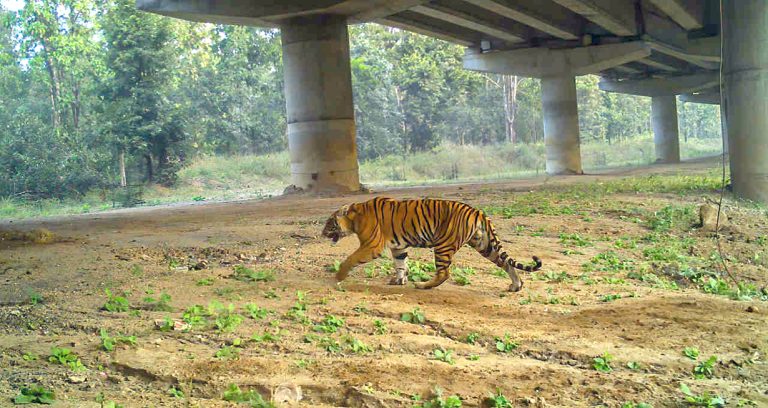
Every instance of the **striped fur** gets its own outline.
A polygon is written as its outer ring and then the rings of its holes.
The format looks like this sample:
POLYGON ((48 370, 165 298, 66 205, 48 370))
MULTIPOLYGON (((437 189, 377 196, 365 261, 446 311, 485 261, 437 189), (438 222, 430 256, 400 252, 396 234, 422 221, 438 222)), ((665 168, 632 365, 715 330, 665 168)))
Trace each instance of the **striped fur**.
POLYGON ((523 284, 515 269, 530 271, 541 269, 542 263, 538 257, 533 256, 534 265, 524 265, 511 258, 502 248, 493 226, 483 212, 461 202, 432 199, 410 200, 400 200, 378 197, 365 202, 346 205, 333 213, 327 221, 322 234, 335 242, 348 234, 356 234, 361 246, 342 263, 336 277, 339 282, 345 279, 352 268, 378 258, 388 247, 392 252, 396 273, 390 284, 403 284, 407 283, 406 247, 434 248, 436 276, 428 282, 415 283, 416 288, 427 289, 441 285, 449 276, 449 270, 454 254, 466 243, 492 262, 507 272, 512 281, 509 291, 519 291, 523 284))

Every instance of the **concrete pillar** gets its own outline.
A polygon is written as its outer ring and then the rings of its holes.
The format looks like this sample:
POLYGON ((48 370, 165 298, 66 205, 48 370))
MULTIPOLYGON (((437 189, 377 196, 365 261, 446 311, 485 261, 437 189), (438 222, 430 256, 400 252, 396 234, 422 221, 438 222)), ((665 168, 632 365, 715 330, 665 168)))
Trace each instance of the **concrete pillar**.
POLYGON ((564 76, 546 77, 541 79, 543 116, 544 120, 544 132, 546 151, 546 172, 551 175, 583 174, 581 162, 579 128, 575 78, 569 74, 564 76))
POLYGON ((291 162, 292 181, 295 186, 311 191, 347 192, 360 190, 356 145, 356 139, 350 65, 349 45, 346 19, 342 16, 321 15, 295 18, 284 22, 281 27, 287 114, 288 138, 291 162))
POLYGON ((726 123, 728 127, 729 153, 732 185, 734 193, 743 198, 768 203, 768 0, 732 0, 724 2, 722 29, 724 42, 724 75, 726 123))
POLYGON ((680 163, 679 141, 678 120, 676 96, 658 96, 652 97, 651 116, 657 163, 680 163))

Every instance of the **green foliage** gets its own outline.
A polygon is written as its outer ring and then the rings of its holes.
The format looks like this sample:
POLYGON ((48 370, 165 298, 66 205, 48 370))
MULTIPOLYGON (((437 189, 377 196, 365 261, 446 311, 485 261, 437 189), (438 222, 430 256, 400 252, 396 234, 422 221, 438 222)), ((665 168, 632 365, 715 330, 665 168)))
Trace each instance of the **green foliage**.
POLYGON ((627 403, 622 404, 621 408, 652 408, 654 407, 650 404, 646 403, 625 402, 627 403))
POLYGON ((274 405, 270 402, 266 401, 260 394, 253 390, 244 392, 235 384, 230 384, 228 388, 224 392, 222 398, 226 401, 249 404, 252 408, 274 408, 274 405))
POLYGON ((638 371, 642 369, 640 363, 633 361, 629 361, 626 366, 631 370, 636 371, 638 371))
POLYGON ((85 370, 85 368, 80 360, 71 350, 66 348, 52 347, 51 350, 51 354, 47 360, 52 363, 64 365, 70 368, 71 370, 76 372, 85 370))
POLYGON ((341 261, 335 260, 334 261, 332 264, 326 266, 326 270, 330 272, 339 272, 341 265, 341 261))
POLYGON ((707 392, 699 395, 694 394, 686 384, 682 383, 681 382, 680 387, 681 392, 685 395, 685 402, 690 406, 694 406, 712 408, 718 408, 725 407, 725 400, 721 397, 717 395, 711 395, 707 392))
POLYGON ((170 304, 171 300, 171 296, 163 292, 157 300, 151 297, 147 297, 143 299, 145 303, 145 308, 149 310, 170 312, 174 310, 170 304))
POLYGON ((486 400, 489 407, 496 408, 513 408, 514 406, 510 400, 501 392, 498 388, 496 394, 491 394, 489 398, 486 400))
POLYGON ((708 360, 702 361, 693 368, 693 374, 696 379, 712 378, 714 374, 714 366, 717 362, 717 357, 713 355, 708 360))
POLYGON ((211 286, 214 284, 214 280, 211 278, 205 278, 198 280, 196 283, 197 286, 211 286))
POLYGON ((372 350, 369 346, 360 340, 350 336, 345 338, 345 342, 349 350, 356 354, 363 354, 371 352, 372 350))
POLYGON ((433 354, 435 359, 452 365, 456 363, 453 359, 453 351, 444 349, 441 347, 441 348, 433 350, 433 354))
POLYGON ((470 280, 470 276, 476 275, 476 271, 470 267, 465 268, 453 268, 453 276, 454 280, 458 285, 463 286, 471 284, 470 280))
POLYGON ((185 397, 185 395, 183 391, 179 388, 177 388, 173 386, 171 386, 168 391, 169 395, 175 398, 179 398, 180 399, 185 397))
POLYGON ((466 342, 473 345, 477 343, 477 341, 480 337, 480 334, 475 332, 471 332, 473 333, 469 333, 466 338, 466 342))
POLYGON ((28 289, 27 291, 29 304, 34 305, 32 306, 37 305, 43 302, 43 298, 41 294, 38 293, 32 289, 28 289))
POLYGON ((126 336, 118 335, 115 337, 111 337, 106 329, 101 328, 100 331, 100 337, 102 344, 102 348, 106 351, 110 352, 114 350, 115 346, 119 344, 127 344, 132 346, 136 345, 136 336, 126 336))
POLYGON ((111 312, 126 312, 130 309, 130 305, 128 301, 125 297, 121 296, 113 295, 109 288, 104 290, 107 296, 107 300, 103 307, 104 310, 111 312))
POLYGON ((439 388, 435 388, 433 392, 432 398, 419 404, 415 404, 412 408, 462 408, 462 401, 458 396, 454 395, 446 397, 443 396, 443 390, 439 388))
POLYGON ((682 354, 692 360, 696 360, 698 357, 700 353, 697 347, 685 347, 682 354))
POLYGON ((377 319, 373 321, 374 327, 374 334, 378 335, 382 335, 387 333, 389 330, 385 323, 382 321, 378 319, 377 319))
POLYGON ((192 328, 198 328, 203 327, 207 325, 208 317, 212 314, 209 309, 204 306, 200 305, 193 305, 183 312, 182 318, 184 322, 188 323, 192 328))
POLYGON ((216 329, 221 332, 231 332, 237 329, 238 326, 242 323, 244 319, 242 315, 235 313, 234 305, 229 304, 227 308, 217 308, 214 313, 216 316, 214 322, 216 329))
POLYGON ((646 223, 647 227, 653 231, 663 233, 669 232, 673 229, 688 228, 693 225, 696 215, 693 206, 667 206, 649 216, 646 223))
POLYGON ((13 400, 14 404, 18 405, 35 404, 44 404, 49 405, 55 403, 55 396, 53 392, 41 386, 36 386, 28 388, 22 388, 19 395, 15 396, 13 400))
POLYGON ((605 352, 602 356, 593 358, 593 368, 599 372, 608 373, 614 370, 613 369, 610 364, 614 357, 607 352, 605 352))
POLYGON ((225 346, 215 352, 214 357, 221 360, 235 360, 239 358, 239 353, 240 353, 239 349, 234 346, 225 346))
POLYGON ((565 246, 576 246, 578 247, 593 246, 589 238, 581 236, 581 235, 576 233, 572 234, 561 233, 559 236, 560 243, 565 246))
POLYGON ((425 323, 426 319, 425 315, 420 308, 416 307, 412 311, 401 314, 401 321, 407 322, 415 324, 421 324, 425 323))
POLYGON ((592 258, 589 263, 585 263, 582 267, 585 271, 600 271, 609 272, 630 271, 634 269, 634 263, 630 260, 621 258, 616 252, 609 250, 610 251, 603 252, 592 258))
POLYGON ((609 302, 623 298, 621 294, 605 294, 607 295, 604 295, 599 299, 603 302, 609 302))
POLYGON ((520 346, 516 341, 513 341, 508 333, 505 333, 503 338, 498 337, 494 338, 496 350, 503 353, 508 353, 514 350, 520 346))
POLYGON ((249 314, 251 318, 258 320, 262 320, 266 318, 269 314, 274 314, 275 312, 266 308, 260 307, 253 303, 246 303, 245 307, 249 314))
POLYGON ((318 332, 327 333, 334 333, 344 326, 345 323, 343 319, 332 315, 326 315, 322 322, 314 326, 314 331, 318 332))
POLYGON ((232 268, 234 269, 233 277, 234 279, 249 282, 267 282, 275 280, 275 274, 273 270, 267 269, 262 269, 257 271, 246 267, 242 265, 236 265, 232 268))
POLYGON ((408 277, 411 281, 416 282, 422 282, 427 281, 431 279, 431 275, 436 272, 436 265, 432 262, 422 262, 415 260, 407 259, 408 277))

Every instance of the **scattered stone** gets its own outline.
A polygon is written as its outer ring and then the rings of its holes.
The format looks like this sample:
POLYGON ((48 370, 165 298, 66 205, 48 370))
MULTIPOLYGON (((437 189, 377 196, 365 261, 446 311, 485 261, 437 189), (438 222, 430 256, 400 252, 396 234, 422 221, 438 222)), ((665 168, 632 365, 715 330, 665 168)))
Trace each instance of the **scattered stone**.
POLYGON ((295 384, 289 383, 285 383, 278 386, 273 393, 273 400, 277 403, 282 404, 286 404, 290 405, 298 403, 303 397, 301 387, 295 384))
POLYGON ((80 384, 85 382, 86 381, 86 377, 84 376, 72 375, 68 377, 68 381, 73 384, 80 384))
MULTIPOLYGON (((718 212, 717 207, 708 203, 703 205, 699 208, 700 226, 703 231, 715 231, 717 227, 718 217, 718 212)), ((720 213, 719 226, 722 230, 728 223, 728 218, 724 210, 721 209, 720 213)))
POLYGON ((759 311, 758 307, 752 306, 751 305, 746 308, 746 312, 753 313, 758 313, 759 311))
MULTIPOLYGON (((182 331, 187 330, 191 328, 190 324, 180 320, 173 320, 173 331, 182 331)), ((155 319, 154 323, 156 327, 161 328, 166 328, 166 319, 155 319)))
POLYGON ((283 192, 283 195, 300 194, 304 192, 304 189, 303 189, 293 184, 286 187, 283 192))

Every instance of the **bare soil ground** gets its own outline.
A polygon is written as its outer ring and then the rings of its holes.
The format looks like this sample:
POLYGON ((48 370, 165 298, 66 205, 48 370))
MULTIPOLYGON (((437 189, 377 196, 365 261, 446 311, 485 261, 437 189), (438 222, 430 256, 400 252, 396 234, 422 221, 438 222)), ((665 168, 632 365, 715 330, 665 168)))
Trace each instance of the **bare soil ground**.
MULTIPOLYGON (((714 236, 695 227, 686 215, 675 226, 654 236, 647 217, 667 206, 697 209, 714 191, 585 194, 558 194, 563 185, 588 188, 627 176, 711 173, 714 160, 669 167, 660 166, 608 174, 484 184, 393 190, 377 194, 395 197, 438 197, 461 200, 480 207, 516 206, 523 197, 543 197, 555 211, 491 217, 508 251, 524 261, 540 255, 545 267, 534 275, 524 275, 525 285, 520 293, 505 293, 509 280, 493 274, 495 267, 468 247, 459 252, 454 265, 471 268, 466 286, 452 280, 430 291, 388 285, 387 261, 377 260, 374 268, 357 268, 339 289, 327 267, 353 251, 358 243, 350 237, 333 246, 319 235, 325 218, 340 204, 367 199, 376 194, 328 198, 293 196, 265 200, 111 212, 102 214, 0 223, 0 231, 49 229, 55 238, 0 240, 0 406, 8 406, 23 386, 40 384, 54 391, 60 407, 99 407, 98 395, 128 407, 212 407, 235 406, 221 398, 230 383, 275 399, 301 388, 300 406, 413 406, 412 395, 430 398, 436 386, 462 399, 464 406, 482 406, 489 394, 501 392, 516 406, 552 407, 621 406, 628 401, 662 407, 687 405, 679 384, 687 384, 696 395, 708 392, 724 397, 729 405, 768 406, 767 326, 768 305, 756 295, 749 301, 704 292, 682 272, 681 264, 717 267, 714 236), (207 324, 184 329, 184 312, 197 304, 206 309, 215 300, 225 307, 206 318, 207 324), (69 348, 87 368, 81 372, 48 361, 52 346, 69 348), (235 265, 275 272, 273 281, 253 282, 233 279, 235 265), (126 312, 103 311, 106 289, 126 296, 132 310, 126 312), (136 345, 118 344, 110 353, 103 348, 99 330, 136 337, 136 345), (717 355, 712 378, 693 379, 692 369, 711 355, 717 355), (607 352, 613 356, 610 373, 596 371, 593 359, 607 352), (418 307, 427 319, 422 325, 401 321, 401 315, 418 307), (247 302, 269 310, 263 319, 250 317, 247 302), (436 360, 434 349, 451 350, 454 364, 436 360), (654 254, 678 243, 681 253, 657 259, 654 254), (335 334, 329 324, 321 325, 328 314, 344 320, 335 334), (701 353, 697 362, 681 354, 685 347, 697 347, 701 353), (507 352, 497 350, 496 337, 518 344, 507 352), (156 301, 162 293, 169 295, 171 310, 163 311, 156 301), (179 330, 162 330, 166 317, 179 330), (183 399, 170 395, 170 388, 183 391, 183 399), (465 340, 470 333, 478 333, 473 345, 465 340), (216 330, 216 316, 220 325, 233 331, 216 330), (649 273, 661 280, 638 278, 649 273)), ((735 276, 760 288, 768 282, 766 235, 768 223, 764 210, 729 201, 730 225, 721 242, 735 276)), ((412 259, 431 261, 429 250, 411 250, 412 259)))

